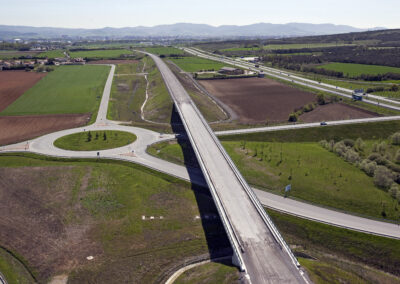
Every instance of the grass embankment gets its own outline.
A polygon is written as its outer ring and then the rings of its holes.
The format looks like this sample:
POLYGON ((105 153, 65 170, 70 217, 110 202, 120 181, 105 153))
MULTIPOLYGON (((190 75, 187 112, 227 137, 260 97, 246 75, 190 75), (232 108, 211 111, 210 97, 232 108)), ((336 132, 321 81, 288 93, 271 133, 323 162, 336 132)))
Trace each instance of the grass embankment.
MULTIPOLYGON (((134 124, 135 126, 147 128, 161 132, 171 132, 171 127, 167 124, 156 124, 143 121, 141 117, 141 108, 146 98, 146 81, 144 76, 136 75, 130 76, 114 76, 107 117, 112 120, 125 121, 134 124)), ((162 79, 161 75, 150 57, 144 57, 138 65, 134 64, 137 67, 145 65, 144 72, 148 73, 149 87, 149 98, 144 109, 146 119, 167 123, 171 121, 172 105, 172 101, 162 79)), ((125 69, 130 68, 137 68, 135 67, 124 67, 125 69)))
POLYGON ((92 113, 97 114, 98 109, 106 80, 109 73, 110 67, 106 66, 99 66, 88 65, 84 66, 62 66, 58 67, 41 80, 33 87, 26 92, 0 114, 3 115, 23 115, 46 114, 92 113))
POLYGON ((170 58, 170 60, 176 64, 183 70, 187 72, 211 71, 217 71, 223 67, 228 65, 214 61, 211 60, 198 57, 190 57, 170 58))
POLYGON ((74 51, 70 51, 69 53, 70 57, 75 58, 82 57, 80 58, 97 59, 117 59, 126 58, 126 56, 133 56, 133 52, 127 49, 107 49, 103 50, 94 50, 74 51))
POLYGON ((304 256, 298 260, 302 266, 306 268, 314 283, 400 283, 400 241, 388 238, 380 237, 331 226, 283 214, 268 209, 269 214, 286 241, 298 256, 304 256), (395 277, 383 272, 387 272, 397 276, 395 277))
POLYGON ((320 68, 339 72, 343 72, 346 76, 355 77, 359 76, 363 74, 376 75, 388 73, 400 73, 400 68, 384 66, 374 65, 359 64, 347 63, 330 63, 328 64, 321 65, 317 67, 320 68))
POLYGON ((131 133, 119 131, 85 131, 87 132, 82 132, 68 135, 57 139, 54 143, 55 146, 62 149, 77 151, 89 151, 102 150, 116 148, 131 144, 136 140, 136 136, 131 133))
POLYGON ((237 268, 223 263, 218 263, 212 262, 199 266, 195 267, 183 273, 179 278, 175 280, 174 284, 207 284, 214 283, 223 284, 240 283, 239 280, 240 275, 237 268))
POLYGON ((186 74, 182 74, 180 69, 174 64, 167 62, 170 68, 174 73, 190 96, 195 103, 198 108, 208 122, 213 122, 223 120, 225 120, 229 118, 213 100, 205 94, 198 89, 194 84, 191 78, 186 74))
POLYGON ((176 55, 183 55, 184 53, 184 51, 183 50, 172 47, 148 47, 144 49, 146 51, 153 54, 159 55, 170 56, 171 54, 176 55))
MULTIPOLYGON (((378 139, 386 138, 400 128, 400 122, 387 122, 368 125, 333 126, 327 134, 328 127, 262 133, 224 137, 224 140, 235 139, 235 141, 223 141, 224 146, 245 178, 251 185, 283 195, 283 188, 288 184, 292 184, 291 196, 318 204, 346 211, 382 219, 382 212, 385 211, 386 219, 399 220, 398 206, 397 201, 391 198, 389 194, 374 185, 373 178, 368 176, 360 169, 321 147, 317 142, 323 139, 337 139, 365 137, 378 139), (297 143, 279 142, 280 141, 298 142, 297 143), (346 137, 347 133, 351 133, 350 137, 346 137)), ((182 164, 184 160, 183 152, 192 153, 189 144, 185 144, 183 150, 180 145, 169 142, 165 142, 151 146, 148 153, 170 161, 182 164)))
POLYGON ((35 283, 35 281, 28 271, 21 262, 4 249, 0 248, 0 271, 3 275, 8 283, 13 283, 24 284, 35 283))
POLYGON ((329 141, 332 140, 339 141, 345 139, 354 139, 361 138, 365 140, 370 139, 386 139, 387 137, 400 129, 400 121, 388 121, 386 122, 378 122, 355 124, 328 126, 299 129, 284 130, 267 132, 262 132, 245 134, 229 135, 219 136, 219 139, 223 141, 249 141, 272 142, 318 142, 324 139, 329 141))
POLYGON ((124 64, 117 64, 115 72, 115 74, 130 74, 141 73, 143 68, 143 62, 140 60, 139 60, 135 62, 131 62, 124 64))
POLYGON ((148 92, 149 96, 144 109, 144 113, 145 119, 157 122, 164 123, 171 123, 171 116, 173 108, 173 103, 170 95, 165 84, 161 74, 157 67, 152 59, 148 57, 146 65, 146 71, 148 74, 148 79, 149 87, 148 92))
MULTIPOLYGON (((127 283, 133 280, 139 283, 158 283, 159 277, 166 271, 177 265, 182 265, 193 257, 208 253, 208 247, 214 242, 215 248, 230 247, 220 222, 202 222, 195 217, 204 214, 217 214, 211 198, 208 194, 192 190, 188 183, 132 163, 105 160, 61 159, 30 155, 15 155, 0 155, 0 169, 9 177, 8 181, 12 183, 11 176, 18 175, 18 184, 22 180, 31 185, 26 196, 36 200, 34 210, 24 213, 33 215, 34 222, 43 222, 49 225, 40 228, 53 228, 50 223, 54 220, 63 220, 57 223, 61 231, 68 233, 57 234, 50 232, 49 238, 40 238, 44 229, 31 230, 26 237, 6 239, 8 246, 26 259, 30 266, 36 273, 39 282, 45 282, 51 276, 62 274, 69 274, 68 283, 127 283), (74 232, 75 228, 85 228, 84 233, 75 235, 72 241, 67 237, 74 232), (60 253, 58 247, 52 244, 61 242, 65 253, 60 253), (95 260, 89 261, 85 260, 87 255, 93 255, 95 260), (35 217, 37 212, 41 214, 40 218, 35 217), (206 233, 211 235, 206 241, 206 233), (84 245, 89 243, 89 249, 84 245), (146 220, 141 219, 146 215, 146 220)), ((15 215, 14 211, 8 218, 19 218, 25 221, 24 216, 15 215)), ((9 187, 0 187, 1 191, 7 191, 9 187)))

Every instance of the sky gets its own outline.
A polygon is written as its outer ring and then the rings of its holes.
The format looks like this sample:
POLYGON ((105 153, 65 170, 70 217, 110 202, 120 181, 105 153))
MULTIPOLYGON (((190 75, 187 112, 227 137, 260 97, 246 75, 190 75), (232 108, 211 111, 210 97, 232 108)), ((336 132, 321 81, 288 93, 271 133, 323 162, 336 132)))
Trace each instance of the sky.
POLYGON ((266 0, 254 0, 250 1, 234 0, 135 0, 0 0, 0 25, 17 25, 78 28, 125 27, 144 26, 152 26, 164 24, 184 23, 194 23, 209 24, 214 26, 223 25, 244 25, 263 22, 268 23, 281 24, 293 22, 312 23, 328 23, 348 25, 360 28, 382 27, 393 28, 400 28, 400 0, 280 0, 276 1, 266 0))

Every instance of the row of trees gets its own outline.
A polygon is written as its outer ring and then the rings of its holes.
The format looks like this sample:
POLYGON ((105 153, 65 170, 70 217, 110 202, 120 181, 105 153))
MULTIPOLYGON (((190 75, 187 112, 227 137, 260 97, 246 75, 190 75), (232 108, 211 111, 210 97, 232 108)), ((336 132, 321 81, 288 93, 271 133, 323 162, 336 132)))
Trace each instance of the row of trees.
MULTIPOLYGON (((400 150, 399 148, 393 156, 388 150, 388 146, 385 141, 373 144, 372 149, 370 154, 366 153, 366 145, 362 139, 359 138, 355 141, 350 139, 346 139, 338 142, 324 140, 320 141, 320 145, 326 149, 336 154, 344 159, 348 162, 353 164, 362 170, 369 176, 373 177, 374 182, 376 186, 386 191, 395 199, 400 203, 400 189, 399 185, 400 181, 400 150)), ((391 136, 389 141, 394 145, 400 145, 400 131, 391 136)))

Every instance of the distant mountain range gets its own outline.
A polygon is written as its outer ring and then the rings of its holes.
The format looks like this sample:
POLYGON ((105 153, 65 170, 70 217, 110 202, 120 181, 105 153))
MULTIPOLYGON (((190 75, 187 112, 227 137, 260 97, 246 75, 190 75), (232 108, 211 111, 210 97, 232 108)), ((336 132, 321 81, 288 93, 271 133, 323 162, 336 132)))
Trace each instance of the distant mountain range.
POLYGON ((381 27, 377 27, 369 29, 361 29, 350 26, 329 24, 318 24, 296 23, 280 24, 260 23, 256 24, 239 26, 233 25, 225 25, 216 27, 204 24, 177 23, 170 25, 160 25, 152 27, 146 27, 140 26, 136 27, 116 28, 107 27, 99 29, 82 29, 60 28, 0 25, 0 40, 21 39, 37 39, 41 38, 45 39, 68 38, 125 39, 140 38, 163 37, 196 38, 226 38, 249 37, 280 37, 299 36, 322 35, 355 32, 360 32, 370 30, 380 30, 385 28, 381 27))

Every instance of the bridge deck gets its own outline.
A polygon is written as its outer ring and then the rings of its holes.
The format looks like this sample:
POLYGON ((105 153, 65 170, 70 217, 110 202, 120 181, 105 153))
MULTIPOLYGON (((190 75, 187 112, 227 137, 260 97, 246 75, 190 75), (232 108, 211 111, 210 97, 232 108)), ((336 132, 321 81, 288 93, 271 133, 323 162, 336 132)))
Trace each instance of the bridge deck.
POLYGON ((244 188, 234 169, 224 155, 221 145, 176 77, 160 58, 152 56, 162 74, 177 107, 185 126, 208 184, 213 194, 214 199, 221 214, 226 214, 226 220, 221 216, 224 221, 230 223, 224 225, 232 228, 231 236, 231 240, 237 240, 236 245, 243 249, 237 249, 245 265, 248 274, 252 283, 304 283, 304 279, 288 254, 276 240, 244 188))

